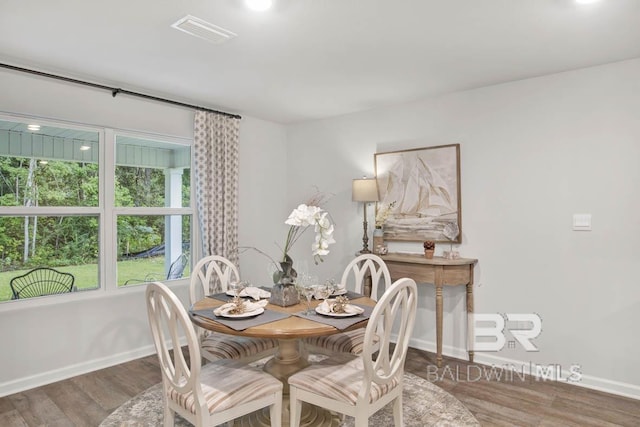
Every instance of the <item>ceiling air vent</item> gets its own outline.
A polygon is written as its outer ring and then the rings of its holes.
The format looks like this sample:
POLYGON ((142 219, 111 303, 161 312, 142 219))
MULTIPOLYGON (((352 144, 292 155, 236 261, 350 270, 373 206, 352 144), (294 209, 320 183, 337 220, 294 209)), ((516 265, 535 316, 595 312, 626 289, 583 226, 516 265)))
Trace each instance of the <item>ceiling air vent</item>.
POLYGON ((188 15, 171 25, 174 28, 196 37, 204 39, 212 43, 219 44, 237 36, 234 32, 229 31, 191 15, 188 15))

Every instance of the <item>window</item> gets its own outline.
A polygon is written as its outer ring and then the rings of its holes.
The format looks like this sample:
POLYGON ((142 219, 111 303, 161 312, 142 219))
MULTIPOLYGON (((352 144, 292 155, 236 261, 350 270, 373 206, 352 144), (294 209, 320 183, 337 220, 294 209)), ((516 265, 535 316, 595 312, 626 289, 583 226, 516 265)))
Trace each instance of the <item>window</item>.
POLYGON ((190 213, 190 146, 179 145, 148 139, 137 138, 124 135, 116 135, 115 190, 114 203, 116 207, 118 260, 118 285, 123 286, 155 280, 171 280, 182 277, 188 270, 187 266, 190 252, 191 216, 184 213, 190 213))
POLYGON ((65 124, 47 123, 12 117, 0 117, 0 302, 12 299, 11 279, 39 267, 48 267, 74 275, 74 292, 130 286, 153 280, 174 280, 189 276, 192 233, 191 180, 191 142, 174 138, 116 132, 112 130, 65 124))

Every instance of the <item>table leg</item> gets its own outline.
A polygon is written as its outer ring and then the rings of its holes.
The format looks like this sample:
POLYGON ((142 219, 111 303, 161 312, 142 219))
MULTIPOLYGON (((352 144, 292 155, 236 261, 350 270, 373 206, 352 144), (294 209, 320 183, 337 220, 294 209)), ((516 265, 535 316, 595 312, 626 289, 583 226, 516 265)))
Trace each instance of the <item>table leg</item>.
MULTIPOLYGON (((473 311, 474 313, 473 286, 473 278, 466 286, 466 294, 467 316, 467 344, 469 360, 471 362, 473 362, 474 356, 473 344, 474 334, 473 311)), ((471 274, 473 273, 473 269, 471 269, 471 274)))
POLYGON ((442 367, 442 360, 443 362, 442 353, 443 313, 443 293, 442 295, 443 288, 442 284, 436 284, 436 332, 437 348, 436 363, 438 368, 442 367))

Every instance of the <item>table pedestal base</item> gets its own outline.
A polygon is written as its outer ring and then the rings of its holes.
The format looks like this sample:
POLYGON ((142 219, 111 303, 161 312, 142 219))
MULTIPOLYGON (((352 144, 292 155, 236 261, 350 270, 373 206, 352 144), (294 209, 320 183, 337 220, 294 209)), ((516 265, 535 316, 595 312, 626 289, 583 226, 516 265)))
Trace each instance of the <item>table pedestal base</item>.
MULTIPOLYGON (((289 391, 288 378, 292 375, 310 365, 307 352, 302 341, 298 339, 278 339, 279 345, 276 355, 264 365, 263 370, 283 382, 283 402, 282 425, 289 426, 290 417, 289 406, 289 391)), ((338 427, 341 423, 340 415, 319 407, 305 403, 302 404, 301 426, 308 427, 338 427)), ((244 427, 271 426, 269 408, 265 408, 235 420, 234 427, 244 427)))
POLYGON ((278 350, 273 358, 272 358, 264 365, 263 370, 279 380, 283 383, 283 394, 288 396, 289 392, 288 378, 297 372, 309 366, 307 351, 304 348, 304 344, 301 340, 295 339, 278 339, 278 350))
MULTIPOLYGON (((300 426, 305 427, 336 427, 340 426, 342 420, 340 415, 319 407, 305 403, 302 406, 301 421, 300 426)), ((264 409, 250 414, 234 421, 234 427, 257 427, 255 426, 266 427, 271 426, 269 408, 264 409)), ((290 426, 289 397, 288 394, 283 400, 282 426, 290 426)))

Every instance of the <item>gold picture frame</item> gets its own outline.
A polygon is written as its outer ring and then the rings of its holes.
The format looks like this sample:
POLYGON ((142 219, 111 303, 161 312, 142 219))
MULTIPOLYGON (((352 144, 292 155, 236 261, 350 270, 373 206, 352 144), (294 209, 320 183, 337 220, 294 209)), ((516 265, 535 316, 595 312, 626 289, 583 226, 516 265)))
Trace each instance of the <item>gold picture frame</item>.
POLYGON ((378 153, 374 153, 374 162, 379 192, 379 201, 376 206, 377 214, 382 209, 388 209, 391 203, 395 202, 384 222, 384 240, 423 241, 430 240, 438 242, 461 243, 462 239, 460 173, 460 144, 445 145, 378 153), (445 227, 455 230, 456 225, 458 233, 452 241, 443 234, 445 227))

